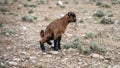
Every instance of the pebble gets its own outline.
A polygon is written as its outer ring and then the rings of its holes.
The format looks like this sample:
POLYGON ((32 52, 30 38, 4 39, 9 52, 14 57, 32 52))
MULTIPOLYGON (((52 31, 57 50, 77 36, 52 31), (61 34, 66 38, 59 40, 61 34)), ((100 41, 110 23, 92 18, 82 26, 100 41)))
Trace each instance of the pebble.
POLYGON ((65 7, 62 1, 58 1, 57 4, 58 5, 62 8, 64 8, 65 7))
POLYGON ((66 33, 67 37, 72 37, 73 35, 74 34, 70 34, 66 33))
POLYGON ((60 53, 57 51, 50 51, 50 54, 55 54, 53 55, 60 53))
POLYGON ((116 21, 115 19, 114 24, 116 24, 120 23, 117 19, 116 21))
POLYGON ((100 59, 104 59, 104 57, 100 55, 99 57, 100 59))
POLYGON ((62 1, 58 1, 57 4, 61 6, 63 5, 63 2, 62 1))
POLYGON ((51 55, 46 55, 47 58, 51 58, 53 56, 51 55))
POLYGON ((65 16, 63 15, 65 14, 60 14, 61 17, 65 16))
POLYGON ((103 59, 105 58, 101 55, 94 53, 93 53, 89 55, 93 58, 98 58, 103 59))
POLYGON ((1 66, 5 66, 5 64, 1 62, 0 64, 1 66))
POLYGON ((78 65, 81 65, 82 63, 83 62, 78 62, 78 65))
POLYGON ((20 61, 20 58, 14 58, 13 60, 17 62, 20 61))
POLYGON ((114 65, 113 68, 120 68, 120 65, 114 65))
POLYGON ((93 58, 99 58, 100 55, 95 53, 93 53, 89 55, 93 58))
POLYGON ((7 36, 11 35, 7 32, 7 33, 4 34, 7 36))
POLYGON ((11 65, 17 65, 17 62, 11 61, 9 61, 8 64, 11 65))
POLYGON ((23 51, 19 54, 24 55, 28 54, 24 51, 23 51))
POLYGON ((34 60, 38 58, 36 56, 32 56, 31 55, 30 60, 34 60))
POLYGON ((27 27, 23 26, 22 28, 25 32, 27 29, 27 27))

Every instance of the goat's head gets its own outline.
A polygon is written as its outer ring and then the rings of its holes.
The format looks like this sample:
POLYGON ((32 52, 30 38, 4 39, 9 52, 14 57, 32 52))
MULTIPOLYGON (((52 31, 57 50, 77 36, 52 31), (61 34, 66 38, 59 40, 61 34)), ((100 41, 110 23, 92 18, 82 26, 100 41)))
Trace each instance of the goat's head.
POLYGON ((76 22, 76 14, 73 12, 69 12, 67 13, 68 19, 68 21, 71 22, 76 22))

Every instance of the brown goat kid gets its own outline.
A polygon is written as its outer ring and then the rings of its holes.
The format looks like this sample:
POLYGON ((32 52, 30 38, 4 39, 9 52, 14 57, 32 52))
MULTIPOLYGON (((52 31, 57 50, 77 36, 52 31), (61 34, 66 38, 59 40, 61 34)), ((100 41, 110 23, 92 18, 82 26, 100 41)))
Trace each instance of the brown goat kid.
POLYGON ((47 51, 46 50, 44 44, 46 41, 47 43, 47 44, 51 45, 52 43, 51 44, 50 40, 54 40, 54 45, 53 49, 56 51, 60 50, 61 49, 60 44, 61 38, 63 33, 64 33, 67 26, 70 22, 76 22, 76 16, 74 12, 68 12, 65 16, 59 19, 57 19, 48 25, 45 31, 41 30, 40 35, 42 39, 40 41, 40 47, 43 52, 47 51))

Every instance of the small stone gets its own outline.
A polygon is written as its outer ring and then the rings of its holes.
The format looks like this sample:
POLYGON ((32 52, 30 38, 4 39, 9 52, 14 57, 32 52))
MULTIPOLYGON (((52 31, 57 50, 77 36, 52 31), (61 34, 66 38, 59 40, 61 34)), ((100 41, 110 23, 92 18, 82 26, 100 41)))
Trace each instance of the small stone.
POLYGON ((13 60, 17 62, 20 61, 20 58, 14 58, 13 60))
POLYGON ((60 61, 63 63, 67 63, 68 58, 65 58, 60 61))
POLYGON ((7 54, 3 54, 4 57, 7 57, 7 54))
POLYGON ((1 62, 0 64, 2 67, 6 65, 5 64, 1 62))
POLYGON ((120 68, 120 65, 114 65, 113 68, 120 68))
POLYGON ((89 55, 93 58, 99 58, 100 55, 95 53, 93 53, 89 55))
POLYGON ((112 68, 112 66, 110 65, 106 68, 112 68))
POLYGON ((21 55, 26 55, 26 53, 27 52, 23 51, 22 50, 21 55))
POLYGON ((75 49, 71 48, 70 48, 67 50, 71 53, 75 53, 77 51, 75 49))
POLYGON ((81 37, 85 37, 87 35, 83 34, 82 33, 81 37))
POLYGON ((91 19, 94 17, 90 16, 87 18, 91 19))
POLYGON ((82 63, 83 62, 78 62, 78 65, 81 65, 82 63))
POLYGON ((45 55, 48 53, 44 52, 41 54, 45 55))
POLYGON ((61 17, 65 16, 63 15, 65 14, 60 14, 61 17))
POLYGON ((62 8, 66 8, 65 7, 62 1, 58 1, 57 4, 58 5, 62 8))
POLYGON ((69 33, 65 34, 68 36, 66 37, 72 37, 74 35, 72 34, 67 34, 69 33))
POLYGON ((30 60, 34 60, 38 58, 36 56, 32 56, 31 55, 30 60))
POLYGON ((7 36, 11 35, 7 32, 7 33, 4 34, 7 36))
POLYGON ((104 60, 104 62, 108 63, 109 61, 108 60, 104 60))
POLYGON ((51 54, 58 54, 60 52, 56 51, 50 51, 51 54))
POLYGON ((62 1, 58 1, 57 4, 59 5, 63 5, 62 1))
POLYGON ((11 61, 7 63, 10 65, 17 65, 17 62, 11 61))
POLYGON ((61 57, 57 57, 54 59, 59 60, 61 59, 61 57))
POLYGON ((100 55, 99 57, 100 59, 104 59, 104 57, 100 55))
POLYGON ((47 58, 51 58, 53 56, 51 55, 46 55, 47 58))
POLYGON ((114 24, 116 24, 120 23, 117 19, 116 21, 115 19, 114 24))
POLYGON ((11 49, 11 46, 9 46, 5 48, 8 50, 11 49))
POLYGON ((25 32, 27 29, 27 27, 23 26, 22 28, 25 32))

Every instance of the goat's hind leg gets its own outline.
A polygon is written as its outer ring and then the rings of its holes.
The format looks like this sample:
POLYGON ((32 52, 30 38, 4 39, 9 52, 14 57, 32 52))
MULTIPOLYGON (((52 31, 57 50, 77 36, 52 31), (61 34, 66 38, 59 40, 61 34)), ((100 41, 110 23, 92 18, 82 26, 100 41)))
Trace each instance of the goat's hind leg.
POLYGON ((54 51, 58 51, 58 39, 54 40, 54 48, 53 46, 54 50, 54 51))

